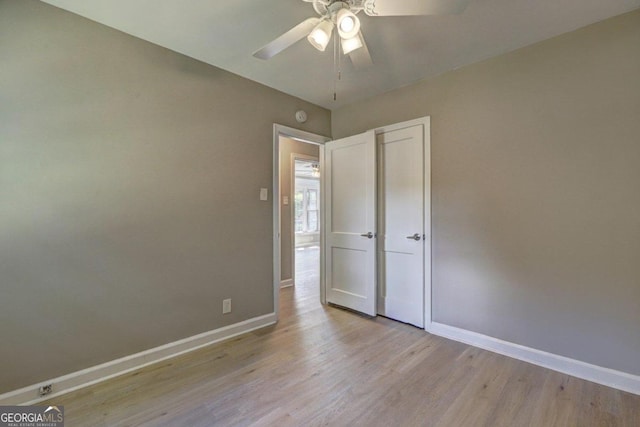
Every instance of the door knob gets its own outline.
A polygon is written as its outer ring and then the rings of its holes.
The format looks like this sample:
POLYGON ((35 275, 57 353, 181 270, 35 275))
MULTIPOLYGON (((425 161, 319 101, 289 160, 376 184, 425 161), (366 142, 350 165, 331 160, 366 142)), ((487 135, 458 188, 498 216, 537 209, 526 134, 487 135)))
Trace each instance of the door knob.
POLYGON ((366 237, 370 239, 372 239, 374 236, 375 235, 371 232, 369 232, 365 234, 361 234, 362 237, 366 237))
POLYGON ((408 236, 405 238, 417 241, 420 241, 421 239, 421 235, 419 233, 415 233, 415 234, 411 236, 408 236))

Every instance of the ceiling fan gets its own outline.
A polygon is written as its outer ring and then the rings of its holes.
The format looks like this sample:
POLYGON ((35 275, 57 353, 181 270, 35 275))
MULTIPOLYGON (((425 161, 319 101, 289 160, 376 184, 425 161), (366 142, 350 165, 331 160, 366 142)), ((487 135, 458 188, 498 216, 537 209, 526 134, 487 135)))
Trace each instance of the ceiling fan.
POLYGON ((265 60, 269 59, 286 49, 306 36, 310 44, 320 51, 324 51, 330 41, 334 28, 338 31, 342 52, 349 57, 356 68, 363 68, 372 64, 372 60, 360 28, 360 21, 356 15, 361 11, 371 17, 457 14, 462 13, 471 0, 302 0, 313 4, 314 11, 321 16, 309 18, 255 52, 254 57, 265 60))

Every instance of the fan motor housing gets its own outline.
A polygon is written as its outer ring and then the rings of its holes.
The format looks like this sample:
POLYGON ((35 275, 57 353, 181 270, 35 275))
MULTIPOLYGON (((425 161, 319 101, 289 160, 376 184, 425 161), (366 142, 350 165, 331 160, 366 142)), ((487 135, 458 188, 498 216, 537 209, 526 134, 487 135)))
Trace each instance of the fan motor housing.
POLYGON ((362 8, 362 1, 356 0, 350 0, 346 1, 342 0, 313 0, 313 6, 315 10, 318 14, 322 16, 334 18, 337 12, 342 9, 346 9, 350 10, 354 13, 359 12, 362 8))
POLYGON ((335 15, 339 10, 344 9, 351 9, 351 7, 349 3, 344 1, 335 1, 329 5, 327 9, 331 15, 331 16, 335 16, 335 15))

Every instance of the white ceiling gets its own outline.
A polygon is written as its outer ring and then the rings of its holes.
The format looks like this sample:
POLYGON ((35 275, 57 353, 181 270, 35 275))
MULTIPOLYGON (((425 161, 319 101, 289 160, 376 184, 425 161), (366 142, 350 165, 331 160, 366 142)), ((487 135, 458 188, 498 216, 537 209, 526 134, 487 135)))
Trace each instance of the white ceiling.
POLYGON ((316 15, 311 4, 296 0, 42 0, 51 4, 138 37, 232 72, 319 105, 331 109, 472 63, 528 45, 640 7, 640 0, 473 0, 463 15, 451 16, 402 17, 369 17, 361 13, 362 29, 375 65, 365 70, 353 70, 348 60, 342 62, 342 79, 338 84, 337 101, 333 100, 333 55, 329 48, 323 53, 316 50, 304 39, 267 62, 252 57, 253 52, 308 17, 316 15))

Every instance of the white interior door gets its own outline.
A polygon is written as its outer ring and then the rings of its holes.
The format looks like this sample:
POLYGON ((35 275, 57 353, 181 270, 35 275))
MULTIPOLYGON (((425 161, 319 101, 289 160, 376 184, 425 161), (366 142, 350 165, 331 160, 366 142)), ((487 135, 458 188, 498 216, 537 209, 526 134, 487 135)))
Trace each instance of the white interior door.
POLYGON ((409 127, 382 132, 377 135, 378 155, 378 211, 379 215, 378 266, 378 313, 387 317, 424 328, 424 267, 425 233, 424 200, 425 194, 424 163, 424 126, 420 124, 409 127))
POLYGON ((325 171, 324 175, 325 207, 325 277, 327 302, 349 308, 372 316, 376 316, 376 156, 375 132, 370 131, 365 133, 326 143, 325 148, 325 171))

